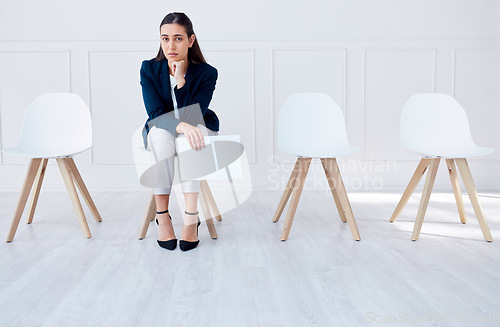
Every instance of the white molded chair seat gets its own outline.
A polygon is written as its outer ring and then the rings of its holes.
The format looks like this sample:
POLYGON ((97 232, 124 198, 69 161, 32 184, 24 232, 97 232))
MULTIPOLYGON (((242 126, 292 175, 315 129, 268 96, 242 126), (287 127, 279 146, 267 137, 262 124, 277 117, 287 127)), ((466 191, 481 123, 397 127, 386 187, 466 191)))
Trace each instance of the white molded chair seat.
POLYGON ((91 117, 88 107, 78 95, 70 93, 48 93, 38 96, 27 109, 24 115, 20 142, 17 146, 1 150, 6 153, 24 156, 32 158, 18 204, 6 242, 11 242, 14 237, 27 200, 35 181, 35 186, 30 203, 28 218, 28 223, 32 222, 47 163, 49 158, 56 158, 60 170, 81 226, 83 232, 86 237, 90 238, 91 234, 86 220, 75 187, 75 183, 98 223, 102 220, 73 160, 72 156, 88 149, 92 146, 92 132, 91 117))
POLYGON ((403 109, 401 116, 401 122, 400 129, 402 145, 411 150, 428 157, 463 158, 488 154, 494 152, 494 148, 481 147, 477 146, 474 142, 471 135, 468 119, 465 110, 454 98, 447 94, 431 93, 424 93, 414 95, 408 100, 403 109))
POLYGON ((358 153, 361 149, 351 146, 347 138, 344 116, 341 109, 330 96, 322 93, 305 92, 303 93, 295 93, 288 98, 283 105, 280 112, 278 124, 278 148, 283 151, 292 154, 304 157, 319 158, 333 158, 358 153))
POLYGON ((425 156, 421 160, 391 218, 390 222, 394 222, 400 214, 427 169, 429 170, 425 184, 411 240, 418 239, 441 157, 445 158, 457 205, 461 222, 466 224, 466 217, 458 179, 457 168, 461 175, 482 231, 486 241, 492 241, 491 234, 478 199, 477 193, 468 164, 465 158, 492 153, 495 149, 484 147, 479 147, 473 142, 466 113, 460 104, 450 96, 451 95, 435 93, 424 93, 414 95, 409 99, 402 110, 400 130, 402 144, 409 149, 425 156))
POLYGON ((2 150, 7 153, 35 158, 50 158, 71 156, 86 150, 92 146, 92 129, 90 112, 87 106, 84 102, 78 95, 70 93, 48 93, 37 97, 27 109, 24 116, 22 133, 20 142, 17 146, 2 150))
POLYGON ((362 150, 351 146, 348 141, 343 112, 332 98, 325 94, 312 92, 293 93, 284 103, 280 111, 278 126, 278 148, 282 151, 299 156, 274 216, 273 223, 278 221, 290 196, 292 197, 281 236, 282 241, 287 240, 310 163, 312 158, 320 158, 340 217, 343 222, 348 222, 354 240, 361 240, 337 163, 335 158, 341 156, 357 153, 362 150))

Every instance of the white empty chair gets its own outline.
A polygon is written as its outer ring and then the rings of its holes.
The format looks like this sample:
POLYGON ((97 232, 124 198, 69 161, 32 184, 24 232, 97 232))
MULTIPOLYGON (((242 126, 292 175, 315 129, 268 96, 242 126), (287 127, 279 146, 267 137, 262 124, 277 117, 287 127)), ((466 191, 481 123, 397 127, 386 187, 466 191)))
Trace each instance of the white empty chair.
POLYGON ((420 232, 441 157, 445 158, 455 197, 460 217, 462 223, 466 223, 465 214, 455 162, 458 167, 482 231, 486 241, 492 241, 491 233, 487 224, 467 162, 466 157, 478 156, 492 153, 495 149, 477 146, 472 139, 467 116, 465 110, 451 95, 435 93, 415 94, 408 100, 403 109, 401 117, 400 133, 402 145, 423 156, 418 166, 392 216, 390 221, 394 222, 398 217, 427 169, 429 170, 425 184, 411 240, 417 240, 420 232))
POLYGON ((298 157, 273 219, 273 223, 278 221, 290 196, 292 197, 281 236, 282 241, 287 240, 291 227, 305 180, 312 158, 320 158, 327 179, 340 217, 343 222, 347 221, 354 239, 360 241, 360 237, 336 160, 336 157, 357 153, 361 150, 351 146, 348 141, 343 113, 333 99, 326 94, 310 92, 292 94, 285 102, 280 111, 278 126, 278 146, 280 150, 299 156, 298 157))
POLYGON ((49 158, 55 158, 59 167, 82 229, 85 236, 90 238, 91 234, 80 203, 73 181, 74 181, 96 220, 100 222, 101 218, 74 162, 72 156, 88 149, 92 146, 92 134, 91 117, 88 107, 78 95, 70 93, 49 93, 38 96, 27 109, 24 116, 20 143, 15 147, 1 150, 7 153, 30 157, 31 161, 18 204, 6 242, 12 242, 34 182, 35 186, 31 199, 28 220, 28 224, 32 221, 47 163, 49 158))

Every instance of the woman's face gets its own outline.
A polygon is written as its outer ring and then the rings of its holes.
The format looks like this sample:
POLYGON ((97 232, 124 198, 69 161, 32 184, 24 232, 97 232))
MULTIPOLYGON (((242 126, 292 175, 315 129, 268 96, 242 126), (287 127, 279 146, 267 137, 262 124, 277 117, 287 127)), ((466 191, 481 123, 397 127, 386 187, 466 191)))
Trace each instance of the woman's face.
POLYGON ((191 35, 191 38, 188 38, 184 27, 178 24, 174 23, 172 24, 165 24, 161 26, 160 31, 161 45, 163 52, 165 56, 169 62, 178 61, 182 60, 187 61, 188 57, 188 49, 193 45, 195 38, 195 34, 191 35))

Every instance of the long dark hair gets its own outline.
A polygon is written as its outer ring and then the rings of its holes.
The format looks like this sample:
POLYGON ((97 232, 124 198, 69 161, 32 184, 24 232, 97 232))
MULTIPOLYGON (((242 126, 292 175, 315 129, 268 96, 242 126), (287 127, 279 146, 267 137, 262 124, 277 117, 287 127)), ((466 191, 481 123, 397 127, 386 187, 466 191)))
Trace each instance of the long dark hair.
MULTIPOLYGON (((160 25, 160 29, 165 24, 171 24, 175 23, 183 26, 187 34, 188 38, 194 34, 193 26, 191 21, 184 13, 178 12, 174 12, 166 15, 163 19, 160 25)), ((188 60, 193 63, 197 64, 201 62, 207 63, 206 62, 200 48, 198 42, 196 37, 192 47, 188 48, 188 60)), ((162 61, 167 59, 164 54, 160 44, 160 48, 156 57, 156 61, 162 61)))

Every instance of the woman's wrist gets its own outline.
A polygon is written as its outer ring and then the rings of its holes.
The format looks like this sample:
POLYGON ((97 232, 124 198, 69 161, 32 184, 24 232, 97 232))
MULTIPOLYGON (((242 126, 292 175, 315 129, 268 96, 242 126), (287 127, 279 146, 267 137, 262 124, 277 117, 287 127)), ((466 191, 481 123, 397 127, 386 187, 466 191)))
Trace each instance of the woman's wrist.
POLYGON ((185 83, 185 78, 183 77, 181 77, 176 80, 177 82, 177 89, 179 89, 183 87, 185 83))
POLYGON ((176 127, 176 132, 179 133, 183 133, 183 128, 186 123, 182 122, 180 122, 176 127))

